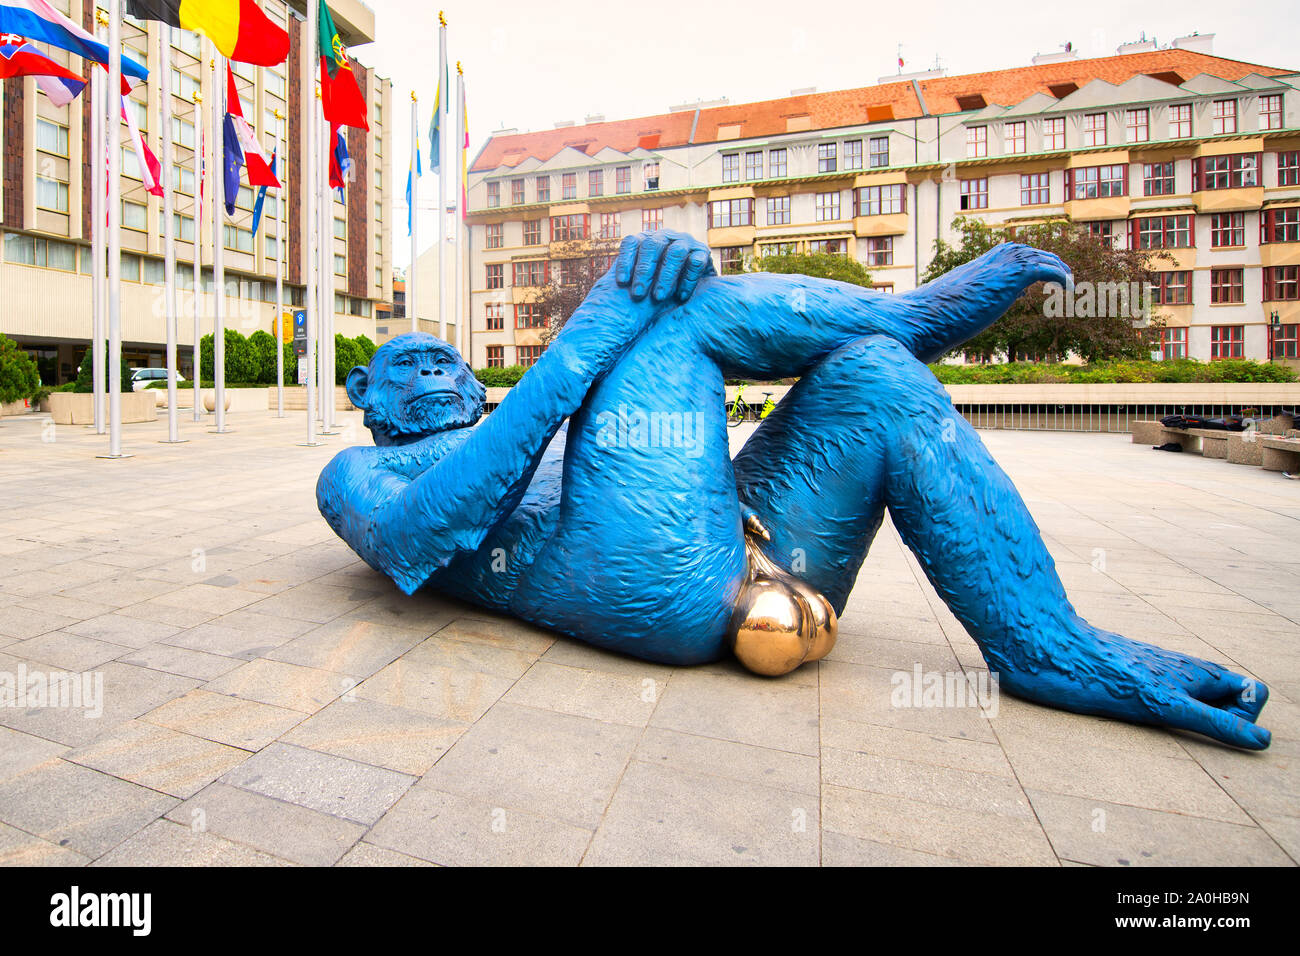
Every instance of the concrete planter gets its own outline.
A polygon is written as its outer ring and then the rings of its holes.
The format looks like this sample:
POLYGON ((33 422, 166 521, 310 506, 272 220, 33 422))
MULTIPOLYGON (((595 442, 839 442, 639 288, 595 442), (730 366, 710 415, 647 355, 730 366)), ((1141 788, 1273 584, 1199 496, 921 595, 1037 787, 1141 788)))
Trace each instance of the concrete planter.
POLYGON ((16 402, 0 404, 0 417, 13 416, 26 414, 31 410, 25 401, 20 400, 16 402))
MULTIPOLYGON (((55 392, 42 405, 43 409, 47 407, 52 419, 56 424, 73 425, 94 424, 93 394, 87 393, 55 392)), ((121 397, 121 415, 123 423, 139 423, 156 421, 157 411, 154 397, 143 392, 122 392, 121 397)), ((108 396, 105 396, 104 409, 105 420, 107 420, 108 396)))

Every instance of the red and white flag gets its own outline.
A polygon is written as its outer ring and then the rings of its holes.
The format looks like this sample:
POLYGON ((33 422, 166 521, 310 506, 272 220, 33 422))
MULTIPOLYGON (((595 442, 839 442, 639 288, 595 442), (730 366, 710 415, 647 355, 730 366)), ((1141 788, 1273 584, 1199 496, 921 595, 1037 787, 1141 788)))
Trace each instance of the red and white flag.
POLYGON ((249 185, 253 187, 265 186, 279 189, 281 185, 275 174, 254 132, 243 115, 241 101, 238 95, 232 72, 227 63, 227 115, 234 127, 247 169, 249 185))
POLYGON ((138 164, 146 191, 155 196, 163 196, 164 191, 161 179, 162 173, 161 164, 143 140, 133 110, 128 108, 127 98, 123 96, 121 113, 126 122, 135 150, 138 164))

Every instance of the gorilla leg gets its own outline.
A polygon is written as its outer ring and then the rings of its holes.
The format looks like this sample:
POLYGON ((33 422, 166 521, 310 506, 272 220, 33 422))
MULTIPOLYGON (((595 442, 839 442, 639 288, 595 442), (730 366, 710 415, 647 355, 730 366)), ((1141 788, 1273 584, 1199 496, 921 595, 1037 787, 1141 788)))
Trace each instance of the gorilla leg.
POLYGON ((869 335, 835 351, 798 383, 752 437, 733 463, 742 507, 753 508, 772 536, 764 552, 823 593, 841 611, 885 508, 940 595, 976 641, 1004 688, 1021 696, 1073 710, 1193 730, 1242 747, 1267 747, 1269 732, 1253 724, 1268 695, 1265 687, 1214 665, 1092 628, 1071 607, 1040 534, 1018 493, 928 370, 895 340, 869 335))

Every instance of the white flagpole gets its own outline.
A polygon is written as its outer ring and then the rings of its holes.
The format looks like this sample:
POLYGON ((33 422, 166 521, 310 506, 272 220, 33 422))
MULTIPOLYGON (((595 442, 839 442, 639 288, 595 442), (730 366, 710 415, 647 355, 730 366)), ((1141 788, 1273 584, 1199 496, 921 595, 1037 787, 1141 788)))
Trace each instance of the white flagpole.
MULTIPOLYGON (((438 195, 438 274, 437 278, 439 338, 446 339, 446 289, 444 260, 446 241, 446 193, 445 188, 446 170, 444 142, 446 138, 440 131, 438 150, 439 154, 438 195)), ((447 76, 446 21, 440 10, 438 81, 442 92, 434 108, 442 112, 445 99, 450 95, 450 91, 445 89, 447 76)), ((439 130, 445 130, 446 124, 442 122, 445 112, 439 116, 439 130)))
POLYGON ((179 443, 177 396, 177 307, 175 287, 174 186, 171 80, 170 76, 172 27, 160 22, 158 28, 160 55, 158 70, 161 101, 162 151, 161 160, 164 196, 163 206, 164 224, 164 309, 166 329, 168 408, 168 443, 179 443))
POLYGON ((214 188, 213 216, 214 328, 214 397, 215 433, 220 434, 227 432, 225 424, 225 357, 224 340, 225 324, 224 217, 222 213, 225 201, 224 189, 225 175, 224 115, 225 111, 225 58, 214 46, 213 60, 212 144, 214 183, 221 182, 220 188, 214 188))
POLYGON ((283 268, 284 257, 283 238, 283 218, 285 212, 288 177, 281 169, 287 169, 287 157, 280 157, 279 153, 284 152, 283 131, 284 115, 277 108, 274 114, 276 121, 275 141, 276 173, 282 185, 276 194, 276 334, 277 418, 284 418, 284 376, 283 359, 284 335, 283 268))
POLYGON ((457 134, 451 154, 455 158, 457 190, 454 254, 453 259, 455 298, 455 315, 457 347, 464 359, 468 362, 467 329, 469 322, 463 301, 464 289, 461 262, 464 233, 464 211, 461 206, 463 200, 461 180, 461 162, 466 132, 465 128, 464 85, 462 66, 458 61, 456 88, 456 124, 457 134))
POLYGON ((318 229, 322 240, 320 246, 320 268, 323 279, 320 290, 322 323, 321 362, 321 435, 335 435, 334 420, 336 389, 334 370, 334 337, 336 280, 333 267, 334 246, 333 225, 333 191, 329 184, 330 157, 335 147, 330 128, 322 113, 319 119, 322 140, 328 146, 319 156, 320 181, 322 185, 318 229))
POLYGON ((121 0, 109 0, 108 48, 109 53, 107 102, 108 106, 106 128, 107 140, 111 147, 107 156, 108 195, 107 202, 107 308, 109 344, 107 365, 109 406, 109 450, 106 458, 122 458, 121 445, 121 355, 122 349, 120 295, 121 273, 120 198, 121 124, 121 0))
POLYGON ((317 147, 318 129, 313 102, 317 85, 315 78, 319 72, 318 40, 319 28, 319 12, 317 3, 307 0, 307 29, 302 47, 303 67, 306 80, 306 94, 302 102, 308 117, 304 127, 307 140, 307 159, 302 165, 306 203, 303 257, 306 270, 306 285, 303 306, 306 318, 306 355, 299 357, 300 368, 305 362, 306 372, 307 434, 304 446, 317 446, 315 430, 316 404, 316 323, 319 319, 319 302, 317 298, 317 276, 318 256, 316 252, 317 210, 317 147))
MULTIPOLYGON (((94 427, 97 435, 106 434, 105 411, 105 363, 104 346, 106 331, 105 309, 106 305, 106 273, 105 228, 106 203, 105 190, 107 185, 105 119, 106 110, 105 79, 97 69, 92 69, 91 84, 92 106, 91 126, 92 174, 93 179, 91 245, 92 260, 92 302, 93 308, 91 350, 94 427)), ((96 35, 103 39, 103 32, 97 24, 96 35)), ((96 14, 102 19, 102 15, 97 9, 96 14)))
MULTIPOLYGON (((417 162, 419 129, 418 124, 418 105, 416 93, 411 91, 411 124, 412 132, 409 175, 411 184, 409 201, 408 218, 410 226, 410 265, 407 270, 405 299, 407 313, 410 320, 410 328, 412 332, 418 331, 418 323, 414 306, 416 282, 416 266, 418 254, 418 202, 419 180, 417 162)), ((433 163, 432 155, 429 162, 433 163)))
POLYGON ((203 229, 203 216, 200 194, 203 189, 202 169, 203 155, 203 120, 201 92, 196 91, 191 94, 194 105, 194 140, 192 160, 192 168, 194 181, 192 246, 193 250, 192 264, 193 276, 192 299, 193 321, 192 362, 192 417, 194 422, 202 421, 201 396, 201 351, 202 315, 201 248, 203 229))

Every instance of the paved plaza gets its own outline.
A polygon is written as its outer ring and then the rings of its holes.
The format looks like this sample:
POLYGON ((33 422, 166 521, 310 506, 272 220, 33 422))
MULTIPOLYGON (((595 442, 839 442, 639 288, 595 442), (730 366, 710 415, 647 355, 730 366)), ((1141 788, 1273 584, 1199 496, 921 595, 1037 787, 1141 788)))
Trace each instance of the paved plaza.
POLYGON ((343 415, 345 435, 304 449, 302 412, 280 421, 261 414, 230 414, 231 435, 183 420, 184 445, 160 444, 166 423, 124 426, 125 461, 96 460, 107 441, 83 426, 47 426, 40 415, 0 420, 0 672, 103 690, 92 718, 87 707, 0 706, 0 862, 12 865, 730 864, 1290 865, 1300 859, 1300 485, 1259 469, 1152 451, 1116 435, 984 431, 984 440, 1024 493, 1078 610, 1096 625, 1219 662, 1267 682, 1274 692, 1261 720, 1275 735, 1268 752, 1240 753, 1201 738, 1051 710, 1004 696, 954 706, 896 707, 898 683, 919 674, 982 674, 982 657, 886 524, 843 615, 839 643, 828 659, 776 680, 751 676, 733 662, 681 670, 627 659, 450 600, 403 596, 336 538, 315 510, 315 477, 344 440, 366 440, 357 414, 343 415))

